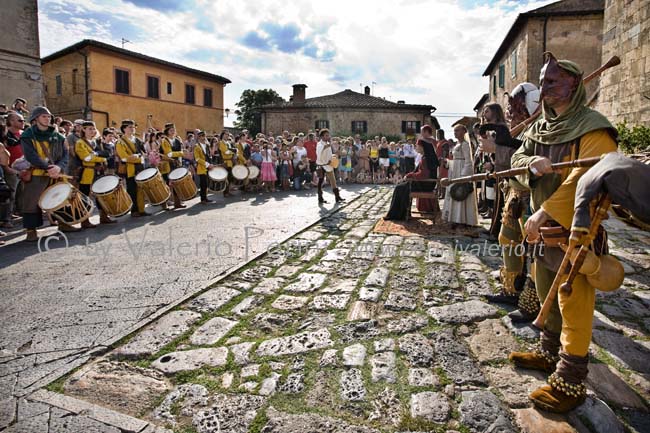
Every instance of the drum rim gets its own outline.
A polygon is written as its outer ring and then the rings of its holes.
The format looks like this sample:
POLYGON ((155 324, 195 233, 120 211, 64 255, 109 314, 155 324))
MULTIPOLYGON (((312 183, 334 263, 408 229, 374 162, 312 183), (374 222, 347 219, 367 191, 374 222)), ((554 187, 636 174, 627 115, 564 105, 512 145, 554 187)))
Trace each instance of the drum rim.
POLYGON ((226 180, 228 176, 228 172, 226 168, 222 167, 215 167, 209 170, 208 171, 208 178, 214 181, 219 182, 226 180), (222 179, 216 179, 209 175, 211 173, 216 171, 220 171, 219 172, 225 175, 222 179))
POLYGON ((190 171, 185 167, 178 167, 171 171, 168 175, 169 180, 172 181, 178 181, 182 179, 187 176, 190 171), (175 178, 172 177, 173 173, 178 171, 182 171, 184 173, 182 176, 175 178))
POLYGON ((39 198, 38 204, 41 209, 45 211, 53 211, 61 208, 64 203, 69 199, 74 188, 73 186, 66 182, 60 182, 49 186, 44 190, 42 194, 39 198), (51 190, 62 186, 68 186, 69 190, 68 194, 64 200, 55 207, 47 208, 42 205, 42 201, 46 193, 51 190))
POLYGON ((233 177, 234 177, 238 180, 244 180, 248 177, 249 173, 248 167, 244 165, 240 164, 233 166, 232 171, 233 177), (235 173, 235 169, 242 170, 244 170, 245 168, 246 174, 245 176, 241 178, 237 177, 235 173), (238 168, 241 167, 241 169, 238 168))
POLYGON ((247 167, 247 168, 249 172, 249 176, 247 177, 256 178, 259 176, 261 171, 258 167, 254 166, 247 167), (252 168, 255 172, 255 176, 252 176, 251 172, 252 168))
POLYGON ((91 192, 96 195, 103 195, 108 194, 112 192, 117 189, 120 185, 120 180, 119 176, 111 175, 106 175, 97 179, 91 186, 91 192), (95 191, 94 187, 100 182, 104 179, 106 179, 107 178, 113 178, 117 180, 117 182, 113 188, 109 190, 105 191, 95 191))
POLYGON ((151 179, 156 176, 156 173, 160 174, 160 170, 158 168, 154 167, 149 167, 136 174, 135 179, 137 181, 147 181, 151 179), (143 178, 137 179, 141 176, 140 175, 148 171, 153 169, 153 175, 149 177, 145 178, 143 178))

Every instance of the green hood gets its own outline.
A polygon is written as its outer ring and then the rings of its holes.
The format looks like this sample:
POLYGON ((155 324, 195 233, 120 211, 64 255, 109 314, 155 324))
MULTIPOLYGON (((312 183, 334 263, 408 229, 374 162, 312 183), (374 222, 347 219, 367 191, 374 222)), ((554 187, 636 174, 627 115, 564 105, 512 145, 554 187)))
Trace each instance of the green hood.
MULTIPOLYGON (((617 131, 603 115, 585 106, 586 102, 586 91, 582 80, 575 93, 568 109, 563 114, 559 115, 542 100, 542 115, 526 132, 525 137, 539 143, 550 145, 570 142, 594 130, 605 129, 616 139, 617 131)), ((575 75, 582 75, 582 71, 576 63, 566 60, 558 60, 558 66, 575 75)))

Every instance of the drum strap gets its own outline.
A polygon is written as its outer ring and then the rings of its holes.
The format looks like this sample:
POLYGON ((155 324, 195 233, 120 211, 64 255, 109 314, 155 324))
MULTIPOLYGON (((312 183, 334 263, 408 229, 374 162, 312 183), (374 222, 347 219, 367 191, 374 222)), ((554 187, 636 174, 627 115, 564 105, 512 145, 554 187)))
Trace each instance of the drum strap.
POLYGON ((52 164, 53 162, 50 155, 49 148, 45 147, 41 141, 32 140, 35 145, 34 147, 36 148, 36 143, 41 149, 41 150, 47 159, 48 163, 52 164))

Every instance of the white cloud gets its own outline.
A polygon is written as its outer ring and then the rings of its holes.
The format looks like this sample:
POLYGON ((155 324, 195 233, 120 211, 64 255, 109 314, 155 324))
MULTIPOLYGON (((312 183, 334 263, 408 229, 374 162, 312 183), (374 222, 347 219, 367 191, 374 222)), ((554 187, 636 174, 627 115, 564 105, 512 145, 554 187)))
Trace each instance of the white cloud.
MULTIPOLYGON (((332 0, 328 2, 294 1, 289 4, 280 0, 256 1, 194 0, 192 9, 169 12, 140 7, 124 0, 87 0, 82 4, 69 0, 43 0, 38 3, 42 55, 46 55, 86 38, 98 39, 119 46, 122 36, 132 41, 126 48, 228 77, 234 82, 225 88, 225 105, 233 111, 242 91, 248 88, 273 88, 286 98, 291 94, 291 84, 298 82, 308 84, 307 97, 333 93, 348 88, 359 91, 359 84, 368 85, 376 81, 375 95, 411 103, 436 105, 439 113, 472 113, 472 108, 488 87, 488 80, 481 75, 518 13, 548 4, 553 0, 522 1, 506 0, 435 0, 369 1, 332 0), (321 57, 330 50, 335 53, 331 61, 324 62, 300 52, 287 53, 276 50, 265 51, 245 46, 240 40, 251 31, 267 37, 261 25, 269 22, 280 25, 297 25, 301 40, 313 42, 313 51, 321 57), (74 11, 74 19, 65 16, 61 11, 74 11)), ((440 117, 441 122, 447 130, 453 118, 440 117)))

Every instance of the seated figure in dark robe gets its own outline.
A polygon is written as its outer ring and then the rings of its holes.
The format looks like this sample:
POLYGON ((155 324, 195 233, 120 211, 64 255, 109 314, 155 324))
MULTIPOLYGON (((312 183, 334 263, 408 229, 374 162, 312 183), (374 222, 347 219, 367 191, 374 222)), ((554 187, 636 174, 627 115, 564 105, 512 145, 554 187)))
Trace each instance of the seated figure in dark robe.
MULTIPOLYGON (((421 130, 421 135, 416 144, 416 151, 422 155, 420 162, 415 172, 409 173, 405 176, 405 182, 396 186, 394 190, 390 208, 384 219, 389 220, 406 220, 410 204, 409 195, 411 191, 426 192, 430 192, 434 190, 435 186, 434 182, 409 182, 409 179, 436 179, 439 162, 436 154, 432 136, 433 131, 430 125, 424 125, 421 130)), ((421 199, 417 198, 417 208, 419 212, 424 212, 435 213, 439 212, 439 206, 436 199, 421 199)))

